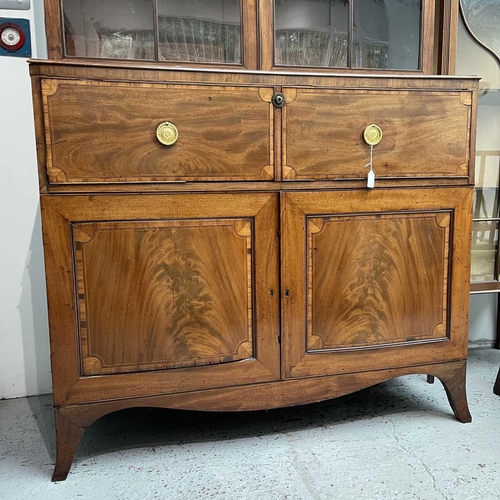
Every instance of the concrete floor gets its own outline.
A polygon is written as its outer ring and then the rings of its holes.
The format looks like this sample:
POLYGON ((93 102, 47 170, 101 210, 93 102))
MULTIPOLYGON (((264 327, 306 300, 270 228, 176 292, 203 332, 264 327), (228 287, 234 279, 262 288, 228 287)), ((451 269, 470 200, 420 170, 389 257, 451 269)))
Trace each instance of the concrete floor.
POLYGON ((207 414, 180 411, 136 409, 110 415, 96 422, 84 436, 67 482, 50 483, 55 455, 51 397, 45 396, 0 401, 0 500, 7 500, 135 499, 236 499, 241 500, 388 499, 500 499, 500 397, 493 395, 492 387, 500 362, 500 350, 473 350, 470 355, 468 382, 469 403, 473 419, 473 424, 461 424, 453 418, 441 383, 428 385, 423 376, 410 376, 390 381, 346 397, 318 404, 266 412, 207 414))

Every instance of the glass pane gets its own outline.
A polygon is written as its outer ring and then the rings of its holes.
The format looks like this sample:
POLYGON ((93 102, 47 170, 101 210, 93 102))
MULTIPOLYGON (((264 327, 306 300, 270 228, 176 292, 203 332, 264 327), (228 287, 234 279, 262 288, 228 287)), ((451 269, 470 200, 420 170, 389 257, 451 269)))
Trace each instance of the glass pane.
POLYGON ((498 244, 498 227, 497 222, 480 221, 473 224, 472 255, 472 260, 471 277, 472 281, 492 281, 496 279, 495 267, 496 263, 496 252, 498 244))
POLYGON ((500 152, 500 91, 491 88, 484 91, 480 96, 478 102, 477 138, 476 155, 475 182, 477 188, 496 192, 499 182, 500 152))
POLYGON ((413 70, 419 70, 422 0, 354 0, 353 67, 413 70))
MULTIPOLYGON (((476 162, 475 175, 476 188, 474 210, 474 219, 498 217, 499 200, 500 132, 500 74, 498 62, 470 36, 460 18, 459 23, 457 53, 457 74, 481 74, 479 103, 478 110, 476 162)), ((498 223, 490 221, 477 221, 473 224, 471 280, 475 282, 492 281, 499 279, 497 273, 498 223)), ((469 8, 473 7, 482 10, 487 6, 493 21, 494 15, 491 8, 495 2, 479 2, 463 1, 464 13, 469 17, 475 13, 469 8)), ((496 26, 491 25, 489 29, 497 32, 487 36, 500 38, 500 26, 495 20, 496 26)), ((478 31, 475 36, 483 36, 478 31)))
POLYGON ((124 59, 154 59, 154 27, 153 0, 129 0, 125 1, 95 0, 63 0, 66 49, 66 54, 71 56, 101 58, 124 59))
POLYGON ((275 0, 275 64, 280 65, 317 67, 347 67, 347 59, 349 7, 348 2, 344 0, 275 0))
POLYGON ((498 209, 498 188, 476 188, 475 192, 474 211, 473 219, 486 218, 496 218, 499 216, 498 209))
MULTIPOLYGON (((500 76, 499 65, 492 56, 472 39, 466 30, 461 17, 459 19, 456 70, 457 74, 462 75, 467 75, 471 74, 480 75, 481 79, 479 83, 481 89, 500 88, 500 76)), ((498 26, 497 31, 500 37, 500 26, 498 26)))
POLYGON ((500 0, 461 0, 464 14, 471 30, 478 39, 492 50, 498 55, 500 55, 500 0))
POLYGON ((241 45, 241 4, 239 0, 158 0, 159 59, 170 61, 187 61, 205 63, 217 62, 242 64, 241 45))

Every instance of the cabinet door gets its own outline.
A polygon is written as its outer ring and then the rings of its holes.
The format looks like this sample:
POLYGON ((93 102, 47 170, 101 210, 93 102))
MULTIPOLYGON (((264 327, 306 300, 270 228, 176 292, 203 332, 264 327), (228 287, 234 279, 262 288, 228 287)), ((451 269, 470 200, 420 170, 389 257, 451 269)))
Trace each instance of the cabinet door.
POLYGON ((288 378, 362 371, 465 359, 467 351, 468 305, 472 188, 443 188, 439 189, 378 190, 341 192, 288 193, 283 196, 282 212, 283 314, 283 376, 288 378))
POLYGON ((57 404, 176 392, 273 380, 279 377, 279 337, 277 221, 278 213, 277 194, 106 196, 49 196, 42 199, 55 398, 57 404))
POLYGON ((56 37, 49 28, 49 57, 63 53, 71 57, 127 60, 160 61, 164 64, 227 65, 236 65, 255 69, 257 61, 256 36, 256 7, 255 0, 146 0, 62 0, 60 7, 56 1, 46 2, 52 4, 47 10, 48 26, 59 25, 63 19, 64 51, 56 37))
POLYGON ((284 67, 346 70, 395 71, 432 73, 433 67, 435 1, 431 0, 396 0, 384 1, 350 0, 260 0, 259 5, 261 40, 261 62, 263 69, 279 69, 284 67))

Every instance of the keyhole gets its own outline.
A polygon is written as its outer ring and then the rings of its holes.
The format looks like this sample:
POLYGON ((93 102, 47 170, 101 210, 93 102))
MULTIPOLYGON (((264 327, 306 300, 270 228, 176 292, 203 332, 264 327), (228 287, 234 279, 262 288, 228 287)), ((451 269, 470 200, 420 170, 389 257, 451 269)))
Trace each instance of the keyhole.
POLYGON ((283 107, 286 101, 284 95, 280 92, 276 92, 272 97, 272 101, 273 105, 277 108, 279 108, 283 107))

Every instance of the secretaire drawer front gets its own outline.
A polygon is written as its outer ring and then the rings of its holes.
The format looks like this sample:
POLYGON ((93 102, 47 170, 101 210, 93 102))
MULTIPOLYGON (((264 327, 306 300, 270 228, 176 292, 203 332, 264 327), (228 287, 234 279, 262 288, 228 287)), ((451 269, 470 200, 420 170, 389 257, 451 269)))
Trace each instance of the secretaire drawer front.
POLYGON ((301 89, 284 89, 286 104, 283 108, 283 179, 365 178, 367 174, 366 166, 370 161, 370 145, 365 141, 364 132, 369 125, 378 125, 382 135, 380 142, 373 147, 373 168, 377 178, 390 178, 469 177, 470 133, 472 114, 472 93, 468 91, 418 91, 301 89))
POLYGON ((272 88, 104 82, 88 81, 71 81, 48 79, 42 81, 48 177, 51 184, 135 182, 245 180, 269 180, 274 178, 273 123, 272 88))

